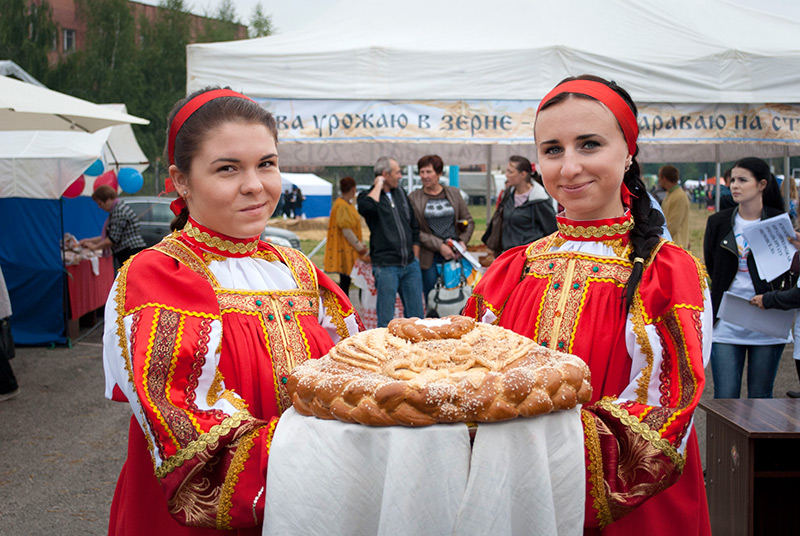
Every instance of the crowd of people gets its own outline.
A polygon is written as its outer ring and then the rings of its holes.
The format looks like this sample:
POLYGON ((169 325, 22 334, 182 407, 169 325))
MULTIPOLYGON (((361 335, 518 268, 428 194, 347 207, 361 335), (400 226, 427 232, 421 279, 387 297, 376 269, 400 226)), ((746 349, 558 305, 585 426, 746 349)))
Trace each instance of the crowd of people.
MULTIPOLYGON (((323 270, 315 267, 301 252, 263 242, 258 237, 273 214, 301 217, 303 196, 297 187, 282 192, 277 125, 272 115, 244 95, 222 88, 205 88, 177 102, 169 116, 165 155, 170 167, 166 190, 175 190, 173 234, 143 252, 134 216, 111 188, 99 189, 92 198, 110 215, 102 236, 83 241, 92 248, 111 248, 120 268, 107 302, 103 351, 107 398, 131 405, 128 454, 113 497, 109 534, 209 534, 235 529, 238 534, 261 534, 270 446, 279 416, 292 405, 285 385, 293 367, 324 355, 338 341, 364 329, 349 296, 352 269, 359 259, 370 265, 377 294, 377 325, 385 328, 394 317, 398 294, 406 317, 425 317, 428 294, 440 283, 445 264, 459 260, 472 239, 476 223, 458 189, 441 182, 445 162, 436 154, 423 155, 416 164, 422 187, 408 194, 401 184, 401 165, 389 155, 376 160, 372 185, 358 195, 354 178, 343 177, 330 216, 323 270), (361 217, 370 231, 364 239, 361 217), (338 274, 338 285, 326 273, 338 274)), ((705 266, 688 252, 690 203, 675 166, 662 166, 657 176, 664 197, 654 201, 643 181, 639 163, 637 107, 623 87, 598 77, 586 75, 561 81, 541 100, 534 125, 537 164, 522 156, 511 156, 490 228, 483 237, 495 257, 463 306, 464 315, 514 331, 551 350, 579 355, 591 369, 592 399, 580 412, 586 456, 585 534, 626 535, 658 528, 658 534, 711 534, 693 415, 704 389, 706 364, 711 363, 715 398, 739 398, 745 369, 748 397, 771 398, 778 363, 791 335, 767 336, 718 315, 725 292, 751 296, 755 308, 800 309, 796 268, 769 282, 762 279, 743 232, 753 223, 785 213, 785 203, 767 163, 757 158, 742 158, 731 167, 728 183, 732 205, 709 217, 703 245, 705 266)), ((0 353, 0 401, 19 392, 5 354, 0 353)), ((0 291, 0 323, 12 312, 0 291)), ((791 242, 800 247, 800 233, 791 242)))

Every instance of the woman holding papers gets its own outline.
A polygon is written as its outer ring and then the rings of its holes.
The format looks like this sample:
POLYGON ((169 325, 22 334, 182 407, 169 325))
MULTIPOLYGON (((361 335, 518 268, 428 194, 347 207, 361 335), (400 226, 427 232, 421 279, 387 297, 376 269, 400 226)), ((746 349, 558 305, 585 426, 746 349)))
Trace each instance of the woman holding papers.
MULTIPOLYGON (((773 308, 783 310, 800 309, 800 287, 792 287, 791 289, 779 291, 771 291, 751 297, 750 303, 763 309, 769 309, 773 308)), ((794 330, 793 328, 795 340, 793 355, 798 378, 800 381, 800 315, 795 320, 794 330)), ((796 233, 794 237, 788 239, 796 249, 800 249, 800 233, 796 233)), ((800 398, 800 390, 796 391, 790 390, 785 394, 791 398, 800 398)))
POLYGON ((539 164, 546 189, 565 209, 558 216, 556 232, 524 247, 513 248, 496 259, 477 285, 463 313, 532 338, 543 347, 580 356, 590 367, 593 398, 581 410, 586 466, 585 535, 708 535, 710 531, 699 451, 692 421, 705 382, 704 369, 710 346, 711 305, 701 264, 683 249, 659 237, 664 219, 651 205, 636 158, 638 130, 636 108, 628 93, 612 82, 586 75, 565 80, 542 99, 534 127, 539 164))
POLYGON ((730 188, 737 207, 724 210, 709 217, 704 240, 704 254, 706 266, 711 278, 711 293, 715 320, 711 358, 715 398, 739 398, 745 361, 747 361, 748 398, 771 398, 778 366, 785 344, 792 341, 787 330, 786 336, 776 337, 748 329, 748 318, 725 318, 727 312, 721 309, 723 295, 727 292, 746 298, 773 290, 787 289, 793 286, 789 271, 768 283, 759 275, 755 260, 743 235, 744 230, 758 221, 785 213, 778 184, 767 163, 759 158, 750 157, 737 161, 732 170, 730 188))

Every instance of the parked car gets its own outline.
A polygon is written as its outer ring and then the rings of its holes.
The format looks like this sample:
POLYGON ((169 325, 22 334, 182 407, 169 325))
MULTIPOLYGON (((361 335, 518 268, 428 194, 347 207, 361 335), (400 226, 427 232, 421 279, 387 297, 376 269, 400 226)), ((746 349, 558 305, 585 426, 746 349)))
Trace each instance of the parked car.
MULTIPOLYGON (((170 224, 174 217, 170 207, 171 197, 124 197, 124 201, 138 216, 142 235, 147 247, 151 246, 161 241, 163 237, 171 233, 170 224)), ((281 246, 291 247, 302 251, 299 237, 294 232, 284 229, 271 226, 266 226, 260 238, 265 241, 281 246)))

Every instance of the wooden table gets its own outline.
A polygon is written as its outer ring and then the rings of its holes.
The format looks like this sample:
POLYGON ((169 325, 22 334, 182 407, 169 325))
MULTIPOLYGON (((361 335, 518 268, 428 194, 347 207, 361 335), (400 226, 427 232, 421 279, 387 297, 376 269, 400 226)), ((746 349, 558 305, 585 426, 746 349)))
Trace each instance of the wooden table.
POLYGON ((788 399, 715 399, 701 402, 699 407, 707 412, 707 461, 706 484, 713 533, 724 535, 800 535, 800 400, 788 399))

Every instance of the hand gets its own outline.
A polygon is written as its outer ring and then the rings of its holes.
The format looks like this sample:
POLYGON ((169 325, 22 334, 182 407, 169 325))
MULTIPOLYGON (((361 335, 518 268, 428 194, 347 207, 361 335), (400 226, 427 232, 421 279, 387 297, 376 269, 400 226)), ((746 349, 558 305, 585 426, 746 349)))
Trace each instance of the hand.
POLYGON ((370 254, 364 254, 364 255, 360 257, 363 262, 369 264, 371 264, 371 259, 369 255, 370 254))
POLYGON ((380 190, 382 190, 384 185, 384 179, 383 175, 379 175, 375 177, 373 184, 373 188, 377 187, 380 190))
POLYGON ((752 298, 749 301, 750 304, 758 307, 762 309, 766 309, 765 308, 763 304, 763 295, 757 295, 752 298))
POLYGON ((800 250, 800 232, 795 231, 795 237, 787 237, 789 241, 793 246, 799 250, 800 250))
POLYGON ((455 254, 452 248, 444 241, 439 248, 439 253, 447 260, 451 260, 455 258, 455 254))

